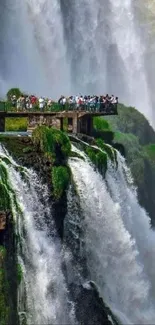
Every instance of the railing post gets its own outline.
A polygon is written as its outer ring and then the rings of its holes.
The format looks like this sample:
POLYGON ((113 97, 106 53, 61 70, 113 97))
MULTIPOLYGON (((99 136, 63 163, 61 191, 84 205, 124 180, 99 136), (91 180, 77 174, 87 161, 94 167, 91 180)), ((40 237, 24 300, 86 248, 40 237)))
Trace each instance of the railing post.
POLYGON ((5 132, 5 116, 0 116, 0 132, 5 132))

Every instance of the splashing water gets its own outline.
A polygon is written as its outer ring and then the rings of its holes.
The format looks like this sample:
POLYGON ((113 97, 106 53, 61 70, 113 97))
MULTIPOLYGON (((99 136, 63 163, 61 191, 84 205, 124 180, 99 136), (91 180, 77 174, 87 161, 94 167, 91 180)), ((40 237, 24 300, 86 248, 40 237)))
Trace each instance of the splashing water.
POLYGON ((151 222, 149 217, 144 209, 140 206, 138 202, 136 190, 133 184, 133 180, 131 176, 130 172, 126 165, 125 160, 118 152, 118 170, 114 171, 113 167, 109 164, 107 175, 108 189, 110 190, 112 197, 114 201, 119 203, 120 212, 124 223, 126 228, 129 232, 132 238, 134 238, 136 246, 139 252, 139 258, 143 263, 145 271, 151 281, 151 289, 155 298, 155 285, 154 281, 155 277, 155 232, 151 228, 151 222))
MULTIPOLYGON (((141 254, 141 250, 137 244, 137 237, 131 235, 122 216, 122 211, 118 197, 113 197, 109 192, 106 184, 101 175, 94 170, 89 161, 85 155, 85 161, 76 158, 70 160, 69 164, 72 170, 73 176, 80 198, 81 206, 85 220, 85 231, 88 267, 91 274, 91 280, 95 281, 105 302, 109 305, 123 324, 154 324, 155 314, 155 297, 152 291, 152 280, 144 265, 148 263, 141 254)), ((134 192, 132 197, 133 203, 126 202, 127 206, 129 205, 135 219, 140 217, 135 212, 133 205, 137 203, 137 208, 141 214, 141 218, 145 221, 147 217, 141 209, 136 200, 134 192)), ((137 220, 133 220, 132 231, 135 235, 134 230, 137 226, 137 220)), ((145 237, 145 229, 141 227, 141 235, 145 237)), ((153 236, 152 230, 148 230, 148 235, 153 236)))
POLYGON ((25 181, 21 178, 20 173, 17 169, 17 165, 14 161, 14 164, 8 165, 3 161, 4 156, 12 162, 13 162, 5 150, 0 147, 0 155, 2 159, 1 163, 6 169, 10 186, 16 197, 16 205, 14 196, 10 191, 10 196, 13 215, 16 222, 16 230, 20 240, 18 252, 18 258, 23 270, 23 281, 19 290, 19 314, 22 320, 23 316, 26 315, 27 325, 34 324, 40 325, 43 324, 76 324, 74 317, 74 312, 73 307, 68 298, 68 293, 61 267, 61 252, 59 240, 57 239, 51 210, 48 203, 48 191, 46 186, 42 184, 33 171, 24 168, 25 177, 25 181))

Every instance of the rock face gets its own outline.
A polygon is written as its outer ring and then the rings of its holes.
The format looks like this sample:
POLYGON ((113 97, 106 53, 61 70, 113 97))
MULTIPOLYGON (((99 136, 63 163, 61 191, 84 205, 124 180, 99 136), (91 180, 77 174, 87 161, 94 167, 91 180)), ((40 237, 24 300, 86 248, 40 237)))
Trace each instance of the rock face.
POLYGON ((113 321, 113 325, 118 325, 117 321, 116 320, 112 314, 109 308, 104 304, 103 300, 100 296, 98 291, 94 283, 90 281, 91 282, 88 282, 84 285, 77 285, 73 284, 70 286, 70 290, 72 294, 72 297, 76 304, 75 311, 76 317, 78 322, 83 325, 89 325, 87 324, 96 325, 111 325, 113 321))
POLYGON ((1 211, 0 214, 1 227, 0 232, 0 268, 1 272, 0 277, 0 324, 4 324, 11 325, 15 324, 18 325, 17 304, 17 268, 16 245, 16 239, 14 231, 12 216, 10 211, 1 211))

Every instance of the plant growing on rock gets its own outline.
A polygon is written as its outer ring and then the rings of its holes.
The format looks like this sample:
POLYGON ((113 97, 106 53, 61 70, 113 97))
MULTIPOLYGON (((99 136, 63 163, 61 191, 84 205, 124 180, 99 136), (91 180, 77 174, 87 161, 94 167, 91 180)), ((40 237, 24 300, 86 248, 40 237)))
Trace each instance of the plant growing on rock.
POLYGON ((69 157, 71 150, 71 146, 70 141, 67 135, 63 132, 53 128, 49 128, 45 126, 40 126, 33 131, 32 138, 34 144, 37 148, 37 149, 45 154, 45 153, 51 155, 54 163, 56 159, 61 158, 61 160, 65 160, 69 157))
POLYGON ((57 167, 53 167, 52 170, 52 174, 53 192, 56 199, 60 199, 64 192, 67 188, 69 184, 70 178, 70 172, 69 167, 63 166, 59 166, 57 167))

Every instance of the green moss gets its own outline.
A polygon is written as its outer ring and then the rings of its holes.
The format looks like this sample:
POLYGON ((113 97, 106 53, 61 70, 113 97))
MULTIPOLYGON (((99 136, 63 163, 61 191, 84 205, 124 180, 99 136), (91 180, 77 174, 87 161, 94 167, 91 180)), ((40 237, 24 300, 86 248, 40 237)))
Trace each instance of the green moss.
POLYGON ((21 118, 6 118, 5 121, 5 131, 8 131, 13 132, 11 131, 19 132, 17 131, 22 132, 27 131, 27 127, 28 119, 23 117, 21 118))
POLYGON ((71 150, 70 157, 73 157, 78 158, 84 160, 84 157, 79 154, 79 153, 72 151, 71 150))
POLYGON ((86 150, 86 152, 89 158, 94 165, 101 171, 106 171, 107 169, 107 154, 104 152, 99 151, 95 151, 93 148, 89 147, 87 147, 86 150))
POLYGON ((23 148, 23 153, 31 153, 33 150, 32 146, 25 146, 27 147, 23 148))
POLYGON ((96 155, 96 159, 97 167, 100 169, 98 170, 102 170, 103 166, 106 171, 107 169, 107 154, 103 152, 98 152, 96 155))
POLYGON ((96 139, 96 143, 99 148, 100 148, 105 152, 106 152, 109 158, 112 162, 116 162, 117 160, 116 156, 117 158, 117 155, 115 149, 111 146, 104 143, 105 142, 101 139, 96 139))
POLYGON ((67 135, 63 132, 53 128, 49 128, 45 126, 40 126, 34 130, 32 136, 33 142, 38 149, 39 150, 45 154, 45 153, 52 157, 54 163, 58 154, 59 155, 60 155, 62 159, 66 159, 69 157, 71 150, 71 146, 70 141, 67 135))
POLYGON ((17 276, 18 284, 20 284, 22 280, 23 276, 22 266, 19 264, 17 264, 17 276))
POLYGON ((5 168, 1 163, 0 166, 0 210, 5 210, 5 211, 9 209, 10 207, 10 198, 8 190, 7 185, 8 178, 6 169, 5 168))
POLYGON ((86 150, 86 152, 88 156, 92 163, 96 165, 97 161, 96 160, 96 154, 93 148, 89 147, 87 147, 86 150))
POLYGON ((4 167, 3 163, 4 162, 0 163, 0 200, 0 210, 4 211, 9 210, 11 210, 11 207, 14 206, 18 212, 22 213, 19 205, 17 201, 15 192, 14 191, 11 187, 9 182, 7 170, 5 166, 4 167))
POLYGON ((0 246, 0 260, 4 260, 6 256, 6 248, 4 246, 0 246))
POLYGON ((63 166, 59 166, 57 167, 53 167, 52 170, 52 174, 53 192, 56 199, 60 199, 62 196, 64 192, 67 188, 69 184, 70 178, 70 171, 68 167, 63 166))

